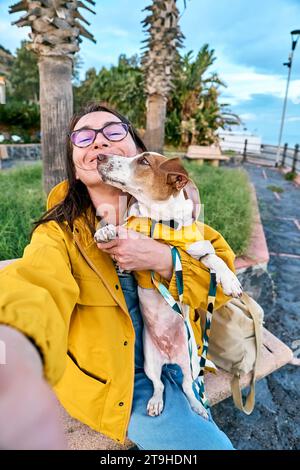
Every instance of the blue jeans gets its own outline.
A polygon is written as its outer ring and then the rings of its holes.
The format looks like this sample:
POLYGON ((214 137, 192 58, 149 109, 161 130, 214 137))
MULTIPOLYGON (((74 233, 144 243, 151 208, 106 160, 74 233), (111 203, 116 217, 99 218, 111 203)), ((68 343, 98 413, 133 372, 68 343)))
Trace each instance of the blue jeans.
POLYGON ((153 385, 144 372, 143 344, 142 340, 143 324, 137 292, 137 283, 132 274, 120 274, 119 278, 136 334, 135 351, 135 373, 134 394, 131 415, 128 430, 128 438, 134 442, 139 449, 154 450, 234 450, 229 438, 220 430, 214 422, 209 411, 209 420, 206 420, 192 410, 181 386, 182 378, 181 368, 176 365, 164 365, 162 372, 162 380, 164 384, 164 408, 161 415, 154 417, 148 416, 146 408, 149 400, 153 394, 153 385))

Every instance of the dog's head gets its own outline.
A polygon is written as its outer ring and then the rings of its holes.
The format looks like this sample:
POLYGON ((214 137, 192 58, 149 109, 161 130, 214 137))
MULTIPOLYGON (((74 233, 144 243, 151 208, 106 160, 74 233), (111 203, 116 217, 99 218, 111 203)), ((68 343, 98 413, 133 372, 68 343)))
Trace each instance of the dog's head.
POLYGON ((149 201, 166 201, 172 196, 176 196, 189 181, 188 174, 184 168, 179 158, 168 158, 155 152, 145 152, 134 157, 122 157, 115 155, 98 155, 97 160, 97 168, 103 182, 106 182, 131 194, 138 200, 142 202, 149 201))

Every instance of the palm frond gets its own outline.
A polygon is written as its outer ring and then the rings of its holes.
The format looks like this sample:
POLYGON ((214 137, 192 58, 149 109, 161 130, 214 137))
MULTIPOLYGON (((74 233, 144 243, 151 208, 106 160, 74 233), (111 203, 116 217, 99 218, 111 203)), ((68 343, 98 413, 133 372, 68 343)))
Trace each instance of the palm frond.
POLYGON ((73 54, 79 50, 79 44, 84 37, 96 43, 96 41, 93 35, 80 23, 90 24, 79 11, 79 9, 85 9, 95 15, 95 11, 88 7, 86 3, 93 5, 97 4, 92 0, 71 0, 67 1, 63 0, 22 0, 10 6, 9 11, 11 14, 25 10, 25 14, 12 23, 20 27, 27 26, 31 27, 31 32, 29 35, 32 40, 28 47, 40 54, 44 55, 66 55, 73 59, 73 54))

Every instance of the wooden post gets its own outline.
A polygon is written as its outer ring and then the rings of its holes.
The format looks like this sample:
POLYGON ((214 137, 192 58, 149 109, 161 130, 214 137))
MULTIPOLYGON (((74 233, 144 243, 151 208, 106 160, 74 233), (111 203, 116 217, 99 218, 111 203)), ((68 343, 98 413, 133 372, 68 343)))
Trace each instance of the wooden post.
POLYGON ((282 157, 281 167, 284 167, 286 156, 288 145, 288 143, 285 143, 284 146, 282 157))
POLYGON ((293 160, 292 166, 292 170, 290 171, 295 172, 296 170, 296 165, 298 158, 299 148, 299 144, 296 144, 295 146, 293 160))

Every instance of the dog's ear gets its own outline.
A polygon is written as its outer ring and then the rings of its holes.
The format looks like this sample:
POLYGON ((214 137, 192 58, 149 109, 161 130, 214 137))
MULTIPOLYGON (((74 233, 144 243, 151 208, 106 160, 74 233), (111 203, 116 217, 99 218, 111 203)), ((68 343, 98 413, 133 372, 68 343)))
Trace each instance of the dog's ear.
POLYGON ((181 162, 180 158, 176 157, 174 158, 170 158, 162 162, 159 166, 159 170, 163 171, 167 176, 167 183, 173 186, 176 190, 180 190, 188 183, 189 179, 187 171, 184 168, 181 162))
POLYGON ((188 199, 191 199, 193 202, 193 211, 192 215, 194 220, 198 220, 201 212, 201 203, 199 191, 195 183, 190 179, 188 183, 185 187, 185 191, 188 199))

